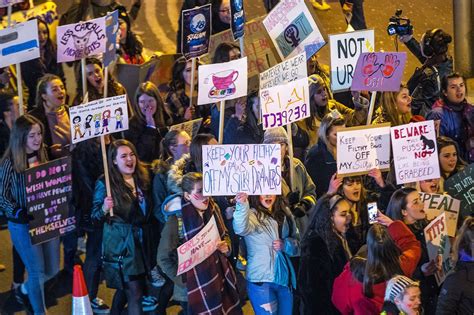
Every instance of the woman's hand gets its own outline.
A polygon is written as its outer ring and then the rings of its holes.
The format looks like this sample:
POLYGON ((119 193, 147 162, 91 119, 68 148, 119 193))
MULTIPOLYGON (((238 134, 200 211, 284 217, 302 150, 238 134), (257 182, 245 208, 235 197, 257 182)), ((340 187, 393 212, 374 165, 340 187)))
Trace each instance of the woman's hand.
POLYGON ((222 254, 226 255, 228 254, 230 250, 228 245, 227 242, 223 241, 219 241, 217 244, 217 248, 222 254))
POLYGON ((111 197, 106 197, 104 200, 103 206, 102 208, 105 214, 109 213, 110 209, 112 209, 114 206, 113 198, 111 197))
POLYGON ((236 203, 238 203, 242 204, 246 203, 248 199, 248 195, 246 193, 242 192, 236 194, 235 199, 236 203))
POLYGON ((195 115, 195 107, 193 106, 188 106, 185 111, 184 116, 184 120, 188 121, 193 119, 193 118, 195 115))
POLYGON ((152 110, 151 106, 147 106, 144 111, 146 122, 147 126, 156 127, 155 121, 153 116, 154 114, 153 110, 152 110))
POLYGON ((340 178, 337 177, 337 173, 334 173, 332 177, 331 178, 328 189, 328 192, 326 193, 331 194, 336 193, 340 186, 341 186, 343 179, 342 177, 340 178))
POLYGON ((385 183, 382 176, 382 171, 381 173, 380 169, 374 168, 369 171, 368 175, 373 178, 379 187, 383 188, 385 187, 385 183))
POLYGON ((275 251, 279 251, 283 250, 284 243, 283 240, 279 239, 277 240, 275 240, 272 242, 272 246, 275 251))
POLYGON ((387 216, 382 213, 383 212, 378 211, 378 214, 376 219, 378 223, 382 224, 383 225, 388 227, 389 225, 393 223, 393 220, 387 216))

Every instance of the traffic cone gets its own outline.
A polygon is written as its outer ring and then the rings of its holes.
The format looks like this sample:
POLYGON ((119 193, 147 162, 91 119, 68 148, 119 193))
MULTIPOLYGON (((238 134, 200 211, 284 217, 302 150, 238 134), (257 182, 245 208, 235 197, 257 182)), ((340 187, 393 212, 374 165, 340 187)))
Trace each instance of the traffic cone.
POLYGON ((93 313, 88 295, 88 293, 83 274, 82 269, 80 265, 74 265, 73 283, 73 287, 72 298, 73 302, 72 309, 72 315, 93 315, 93 313))

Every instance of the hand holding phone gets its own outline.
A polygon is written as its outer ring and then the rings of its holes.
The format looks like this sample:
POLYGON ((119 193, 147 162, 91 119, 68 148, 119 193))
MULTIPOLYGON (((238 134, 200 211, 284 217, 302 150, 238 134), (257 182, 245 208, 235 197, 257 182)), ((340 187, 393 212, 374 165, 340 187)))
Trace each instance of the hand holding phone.
POLYGON ((373 224, 377 222, 378 211, 377 204, 376 202, 371 202, 369 203, 368 204, 368 210, 369 224, 373 224))

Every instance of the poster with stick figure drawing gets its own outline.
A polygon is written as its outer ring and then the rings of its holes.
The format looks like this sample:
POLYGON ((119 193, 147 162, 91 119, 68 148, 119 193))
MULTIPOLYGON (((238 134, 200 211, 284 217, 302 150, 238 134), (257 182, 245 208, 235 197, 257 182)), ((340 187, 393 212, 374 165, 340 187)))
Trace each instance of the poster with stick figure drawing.
POLYGON ((128 120, 127 99, 126 95, 121 95, 119 96, 109 97, 76 106, 70 108, 70 121, 72 141, 73 144, 96 137, 112 133, 120 132, 128 129, 128 120))
POLYGON ((60 26, 57 29, 57 58, 58 62, 67 62, 81 59, 90 56, 104 53, 106 49, 106 17, 104 17, 68 25, 60 26))

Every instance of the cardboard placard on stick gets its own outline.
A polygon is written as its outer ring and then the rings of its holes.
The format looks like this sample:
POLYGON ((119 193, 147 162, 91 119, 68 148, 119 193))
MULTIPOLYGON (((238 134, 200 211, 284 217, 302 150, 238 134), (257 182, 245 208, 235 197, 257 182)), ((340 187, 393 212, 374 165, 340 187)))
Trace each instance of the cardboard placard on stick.
POLYGON ((352 91, 361 91, 365 90, 370 91, 399 91, 402 78, 407 58, 407 54, 404 52, 370 52, 360 54, 359 58, 356 65, 353 77, 351 88, 352 91))
POLYGON ((459 199, 461 202, 461 215, 464 216, 471 215, 474 211, 474 163, 472 163, 459 172, 447 179, 444 184, 444 188, 447 193, 453 197, 459 199))
POLYGON ((436 194, 420 193, 421 198, 424 204, 424 211, 426 212, 428 220, 432 220, 444 212, 446 215, 446 219, 448 231, 448 235, 452 237, 456 236, 458 217, 459 217, 460 203, 458 199, 453 198, 447 194, 436 194))
POLYGON ((15 25, 6 29, 0 30, 0 68, 3 68, 13 64, 17 64, 40 57, 40 53, 38 35, 38 28, 37 19, 18 24, 15 25))
POLYGON ((185 122, 180 124, 174 125, 169 128, 170 131, 175 130, 180 131, 184 131, 192 138, 194 138, 198 133, 202 123, 203 118, 199 118, 197 119, 185 122))
POLYGON ((205 145, 202 150, 203 172, 203 194, 206 196, 232 196, 239 192, 245 192, 250 195, 277 195, 281 194, 281 183, 282 179, 281 170, 281 148, 280 144, 246 144, 244 145, 205 145))
POLYGON ((371 169, 379 169, 382 171, 388 171, 390 168, 390 124, 382 124, 373 126, 361 126, 338 129, 337 136, 337 173, 338 177, 367 174, 371 169))
POLYGON ((276 65, 260 74, 260 90, 291 82, 300 79, 307 78, 307 71, 306 54, 307 53, 303 52, 276 65))
POLYGON ((36 167, 30 168, 25 171, 26 188, 26 194, 28 214, 34 218, 29 223, 29 231, 32 244, 37 244, 42 243, 63 235, 75 229, 76 221, 74 214, 69 212, 72 195, 71 157, 65 157, 42 164, 36 167))
POLYGON ((181 50, 186 59, 196 58, 208 52, 210 35, 211 35, 211 3, 203 6, 182 11, 182 27, 181 50))
POLYGON ((361 53, 374 51, 375 44, 374 37, 374 30, 362 30, 353 32, 329 35, 331 68, 331 90, 334 92, 347 90, 351 87, 355 68, 358 60, 361 53))
POLYGON ((436 133, 433 120, 406 124, 391 128, 391 138, 394 157, 394 162, 397 185, 424 180, 440 178, 440 171, 436 139, 436 133))

